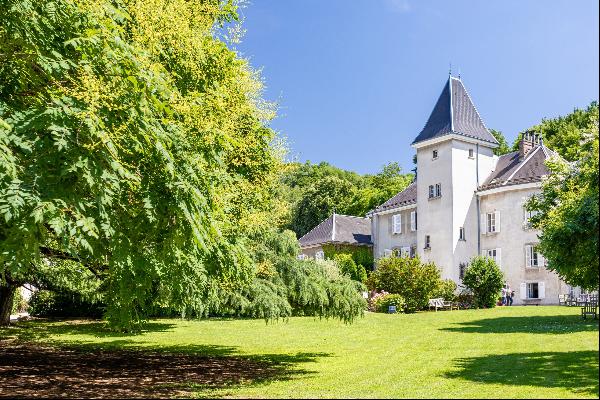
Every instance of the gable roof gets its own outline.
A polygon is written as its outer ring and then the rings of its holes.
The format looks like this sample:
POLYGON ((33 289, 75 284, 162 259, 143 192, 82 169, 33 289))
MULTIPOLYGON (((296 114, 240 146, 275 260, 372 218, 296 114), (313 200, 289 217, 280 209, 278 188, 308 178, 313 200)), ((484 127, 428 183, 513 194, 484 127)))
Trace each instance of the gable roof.
POLYGON ((391 198, 374 209, 368 215, 379 212, 384 211, 395 208, 409 205, 416 204, 417 200, 417 182, 415 179, 411 184, 391 198))
POLYGON ((451 134, 455 134, 476 139, 493 144, 498 144, 498 142, 485 126, 461 80, 450 76, 439 97, 427 122, 422 130, 412 143, 413 144, 440 137, 451 134))
POLYGON ((518 184, 536 182, 541 181, 542 177, 550 173, 544 162, 549 158, 558 154, 541 144, 529 151, 524 158, 520 158, 518 151, 505 154, 499 157, 495 170, 491 174, 486 180, 478 189, 479 191, 518 184))
POLYGON ((301 247, 305 247, 318 244, 331 243, 337 243, 363 245, 371 245, 371 224, 368 218, 349 216, 334 213, 334 214, 323 221, 318 225, 299 239, 299 243, 301 247))

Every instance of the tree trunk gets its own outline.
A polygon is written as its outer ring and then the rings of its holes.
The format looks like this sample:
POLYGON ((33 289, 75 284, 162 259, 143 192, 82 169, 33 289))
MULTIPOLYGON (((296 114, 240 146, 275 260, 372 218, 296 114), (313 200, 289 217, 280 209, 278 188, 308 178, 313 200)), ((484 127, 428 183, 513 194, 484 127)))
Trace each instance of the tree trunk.
POLYGON ((15 291, 19 286, 13 283, 6 282, 0 284, 0 326, 4 326, 9 325, 10 321, 10 316, 12 308, 15 291))

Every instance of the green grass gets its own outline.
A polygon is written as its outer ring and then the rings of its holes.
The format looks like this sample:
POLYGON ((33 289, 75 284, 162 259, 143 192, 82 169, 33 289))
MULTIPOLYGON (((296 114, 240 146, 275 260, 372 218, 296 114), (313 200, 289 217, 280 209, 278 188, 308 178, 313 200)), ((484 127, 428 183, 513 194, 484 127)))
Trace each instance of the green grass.
POLYGON ((430 312, 407 315, 368 314, 350 326, 338 321, 307 318, 292 318, 288 321, 268 324, 255 320, 206 320, 202 321, 154 320, 141 335, 124 335, 107 332, 100 323, 78 324, 65 322, 43 323, 23 323, 18 327, 0 331, 0 336, 11 336, 62 346, 72 345, 86 349, 148 349, 153 351, 180 352, 225 358, 243 358, 275 367, 277 372, 260 379, 228 385, 195 387, 195 396, 296 398, 333 397, 422 397, 581 398, 598 397, 598 322, 581 320, 578 308, 554 307, 504 307, 486 310, 430 312))

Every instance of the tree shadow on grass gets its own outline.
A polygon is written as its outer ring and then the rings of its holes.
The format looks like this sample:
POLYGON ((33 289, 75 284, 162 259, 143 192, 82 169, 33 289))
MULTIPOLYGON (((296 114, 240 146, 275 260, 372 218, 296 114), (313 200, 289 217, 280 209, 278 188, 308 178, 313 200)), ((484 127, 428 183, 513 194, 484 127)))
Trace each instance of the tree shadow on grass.
POLYGON ((444 331, 472 333, 522 333, 567 334, 575 332, 594 331, 598 331, 598 320, 585 320, 576 315, 558 315, 554 316, 534 316, 512 317, 501 317, 477 320, 458 323, 453 326, 439 329, 444 331))
MULTIPOLYGON (((326 353, 264 354, 249 355, 240 354, 237 348, 232 346, 186 344, 178 345, 161 345, 139 343, 127 334, 107 333, 112 339, 104 342, 78 341, 62 341, 52 338, 52 346, 40 344, 50 335, 67 334, 87 334, 95 336, 103 332, 104 325, 96 322, 80 323, 56 324, 20 324, 10 330, 12 334, 7 340, 6 330, 0 333, 6 339, 0 341, 0 397, 17 397, 132 398, 165 397, 197 395, 215 397, 224 389, 234 389, 241 386, 265 384, 273 380, 286 380, 312 373, 299 366, 304 363, 315 362, 318 358, 330 355, 326 353)), ((155 331, 163 331, 172 329, 172 324, 159 322, 151 324, 145 328, 155 331)))
MULTIPOLYGON (((481 357, 463 358, 455 360, 456 371, 450 371, 443 375, 448 378, 455 378, 482 383, 489 383, 511 385, 535 386, 551 388, 564 388, 574 393, 598 396, 599 392, 599 379, 598 352, 592 351, 574 351, 572 352, 551 352, 517 353, 498 355, 490 355, 481 357)), ((507 397, 514 397, 509 392, 507 397)))

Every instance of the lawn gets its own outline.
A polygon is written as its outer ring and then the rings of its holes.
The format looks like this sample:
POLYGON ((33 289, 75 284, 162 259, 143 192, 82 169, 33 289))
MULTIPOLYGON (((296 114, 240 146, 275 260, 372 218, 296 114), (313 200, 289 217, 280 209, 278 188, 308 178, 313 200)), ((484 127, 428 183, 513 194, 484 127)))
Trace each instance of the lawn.
POLYGON ((598 322, 581 320, 579 308, 553 307, 505 307, 486 310, 427 312, 410 315, 368 314, 350 326, 338 321, 298 318, 268 324, 255 320, 218 320, 186 321, 171 319, 154 320, 140 336, 109 333, 101 323, 91 321, 29 322, 0 331, 0 396, 22 393, 34 387, 41 393, 105 396, 119 394, 130 397, 155 394, 161 396, 306 398, 323 397, 440 397, 587 398, 598 397, 598 322))

